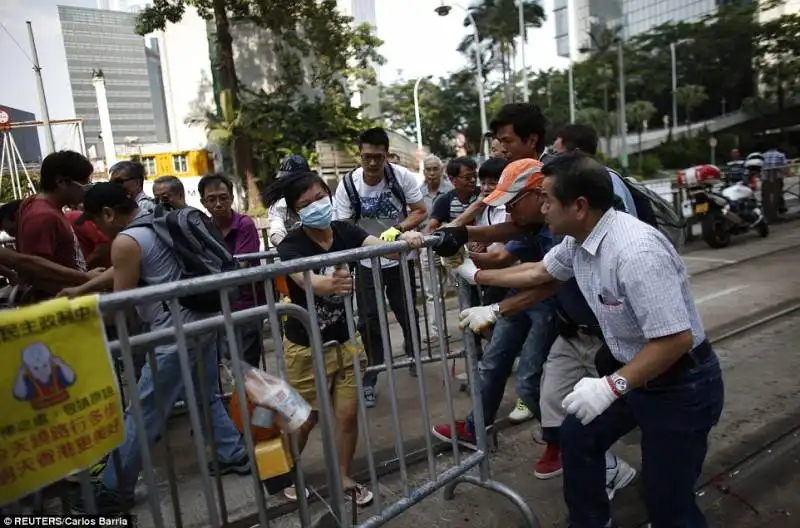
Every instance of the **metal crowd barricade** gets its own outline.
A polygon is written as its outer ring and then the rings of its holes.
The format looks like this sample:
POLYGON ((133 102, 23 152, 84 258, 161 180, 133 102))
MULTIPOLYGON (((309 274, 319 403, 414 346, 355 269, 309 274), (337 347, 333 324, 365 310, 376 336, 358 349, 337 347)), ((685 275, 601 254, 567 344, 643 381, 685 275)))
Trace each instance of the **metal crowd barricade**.
MULTIPOLYGON (((193 371, 203 372, 203 354, 192 347, 200 339, 221 331, 230 352, 243 429, 244 446, 252 467, 256 468, 255 447, 244 388, 242 353, 235 335, 239 325, 266 318, 274 329, 283 315, 298 319, 310 337, 323 458, 313 467, 304 463, 311 450, 300 453, 295 435, 290 440, 298 502, 296 506, 301 526, 312 526, 312 515, 315 511, 339 526, 382 526, 441 489, 448 500, 459 483, 467 482, 505 496, 519 508, 525 526, 537 527, 532 510, 517 493, 489 477, 487 441, 478 383, 470 383, 478 450, 463 453, 455 438, 451 441, 452 458, 440 456, 442 452, 430 437, 431 405, 438 405, 442 398, 433 397, 422 365, 437 363, 442 380, 446 421, 455 427, 456 413, 447 362, 463 354, 452 353, 442 331, 438 349, 427 357, 422 357, 418 325, 411 324, 414 358, 397 361, 391 352, 391 336, 385 303, 376 303, 385 363, 368 367, 366 371, 385 372, 388 389, 381 398, 388 400, 392 445, 382 447, 369 423, 387 418, 368 412, 361 389, 363 376, 358 355, 352 357, 357 389, 360 438, 368 468, 368 485, 374 493, 374 503, 362 510, 346 508, 346 496, 340 477, 333 410, 321 332, 310 280, 304 281, 308 309, 276 301, 272 289, 274 278, 302 272, 308 280, 311 271, 370 259, 373 265, 370 279, 381 296, 384 286, 379 264, 380 256, 401 254, 399 264, 402 283, 410 286, 410 267, 406 259, 407 243, 395 243, 252 267, 226 273, 100 296, 99 307, 105 318, 115 319, 118 339, 109 346, 121 353, 130 399, 126 420, 126 436, 135 429, 147 503, 134 509, 139 526, 278 526, 292 509, 269 495, 254 468, 248 477, 221 477, 210 407, 219 395, 216 386, 195 382, 193 371), (180 381, 192 434, 185 450, 173 445, 176 422, 170 422, 154 438, 144 420, 152 415, 135 374, 132 350, 139 347, 148 347, 156 410, 168 408, 162 389, 180 381), (425 469, 412 466, 408 458, 408 417, 402 417, 398 397, 402 383, 396 371, 414 363, 419 374, 415 381, 423 431, 413 431, 423 438, 425 469), (125 315, 128 310, 151 303, 162 303, 172 316, 174 326, 131 335, 125 315), (180 297, 211 291, 219 292, 223 312, 197 320, 183 320, 180 297), (256 284, 265 286, 266 304, 232 313, 231 290, 256 284), (154 346, 172 344, 179 364, 179 380, 161 380, 154 346), (376 459, 376 451, 388 447, 395 453, 400 482, 394 488, 379 480, 379 474, 388 461, 376 459), (181 473, 180 462, 189 452, 194 480, 181 473), (324 486, 307 486, 314 481, 314 470, 324 472, 324 486), (169 491, 170 501, 161 500, 165 486, 169 491), (232 499, 248 499, 236 507, 232 499), (308 488, 313 492, 308 499, 302 491, 308 488)), ((80 474, 81 493, 89 513, 97 512, 88 470, 80 474)), ((471 335, 463 340, 471 380, 478 377, 475 345, 471 335)), ((444 308, 437 281, 432 281, 435 316, 440 329, 444 327, 444 308)), ((349 296, 345 300, 346 323, 351 340, 356 337, 356 322, 349 296)), ((279 375, 286 379, 283 342, 275 338, 275 358, 279 375)), ((431 248, 437 238, 426 238, 428 262, 433 273, 436 259, 431 248)), ((409 313, 414 314, 414 292, 406 286, 403 293, 409 313)), ((469 304, 469 287, 460 285, 460 302, 469 304)), ((108 464, 121 464, 120 454, 115 450, 108 464)))

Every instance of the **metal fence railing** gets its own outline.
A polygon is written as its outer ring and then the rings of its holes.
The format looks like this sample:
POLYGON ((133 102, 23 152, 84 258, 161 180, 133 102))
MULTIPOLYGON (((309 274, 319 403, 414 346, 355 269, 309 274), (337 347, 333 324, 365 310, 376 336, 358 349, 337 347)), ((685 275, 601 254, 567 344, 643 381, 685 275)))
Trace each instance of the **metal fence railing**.
MULTIPOLYGON (((119 468, 139 456, 146 503, 134 507, 139 526, 225 526, 238 521, 267 527, 290 509, 274 507, 276 489, 269 490, 254 469, 248 477, 221 476, 216 406, 220 405, 218 382, 206 367, 227 348, 242 420, 242 444, 252 468, 258 467, 257 448, 245 395, 244 362, 237 333, 245 324, 265 321, 274 332, 274 372, 287 380, 284 343, 275 331, 284 317, 297 319, 310 337, 323 463, 307 464, 296 433, 288 436, 297 492, 297 515, 302 526, 312 526, 314 513, 321 511, 338 526, 382 526, 441 489, 448 500, 459 483, 474 484, 505 497, 518 507, 524 527, 538 526, 532 510, 518 493, 491 478, 479 383, 470 383, 470 400, 474 413, 477 450, 465 452, 454 438, 451 443, 452 456, 445 456, 429 435, 433 402, 443 408, 448 422, 455 428, 456 414, 448 362, 464 356, 471 381, 478 378, 476 345, 470 335, 464 334, 464 351, 452 352, 443 332, 425 355, 418 325, 410 325, 414 357, 398 359, 392 354, 388 312, 382 298, 377 302, 377 318, 382 338, 384 362, 363 369, 359 356, 351 356, 357 389, 360 440, 368 471, 368 486, 374 493, 374 503, 362 509, 349 500, 340 477, 336 414, 325 365, 330 343, 323 343, 315 296, 309 279, 311 270, 349 265, 369 258, 373 265, 370 280, 381 298, 385 288, 379 264, 380 256, 398 255, 402 285, 388 285, 402 290, 407 309, 413 314, 416 294, 410 287, 413 260, 409 264, 407 244, 400 242, 282 262, 266 263, 276 255, 270 253, 239 256, 244 260, 263 261, 261 265, 221 274, 99 296, 99 307, 105 321, 114 320, 117 337, 109 346, 112 354, 120 354, 127 394, 125 460, 116 450, 107 463, 119 468), (401 411, 398 371, 413 364, 420 374, 414 381, 419 418, 424 434, 424 476, 412 478, 407 448, 409 422, 401 411), (360 387, 367 372, 384 372, 388 387, 383 398, 388 404, 388 419, 383 419, 383 427, 391 430, 389 445, 377 445, 388 437, 378 434, 370 422, 385 418, 368 413, 360 387), (274 294, 274 280, 293 273, 304 273, 306 308, 278 301, 274 294), (159 409, 169 409, 179 397, 185 401, 192 438, 182 450, 174 448, 175 433, 159 409), (162 305, 173 321, 168 327, 145 330, 132 328, 125 314, 134 308, 162 305), (203 292, 218 292, 222 312, 198 317, 187 316, 178 299, 203 292), (232 313, 231 296, 238 288, 263 288, 266 303, 232 313), (400 479, 399 485, 381 480, 381 448, 394 451, 400 479), (245 507, 230 507, 231 487, 250 498, 245 507), (179 475, 175 464, 187 456, 192 459, 192 475, 179 475), (135 358, 145 350, 148 362, 138 379, 135 358), (324 475, 324 485, 316 485, 306 476, 315 471, 324 475), (311 489, 308 497, 300 490, 311 489)), ((95 513, 99 505, 88 471, 80 473, 80 494, 87 513, 95 513)), ((50 505, 40 497, 32 503, 17 504, 12 511, 68 511, 70 498, 61 498, 61 505, 50 505)), ((438 281, 430 281, 435 321, 445 329, 445 306, 438 281)), ((350 345, 358 342, 356 317, 350 295, 343 298, 350 345)), ((437 238, 426 237, 425 260, 434 276, 436 258, 431 248, 437 238)), ((469 284, 459 286, 459 300, 463 307, 471 302, 469 284)), ((337 355, 348 344, 337 344, 337 355)))

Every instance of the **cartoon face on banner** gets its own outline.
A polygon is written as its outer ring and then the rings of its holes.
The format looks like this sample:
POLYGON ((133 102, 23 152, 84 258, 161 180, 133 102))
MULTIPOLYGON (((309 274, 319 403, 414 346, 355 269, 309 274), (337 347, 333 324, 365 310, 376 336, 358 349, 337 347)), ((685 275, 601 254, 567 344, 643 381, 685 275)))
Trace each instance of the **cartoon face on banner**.
POLYGON ((118 386, 97 305, 97 295, 72 300, 58 299, 19 309, 3 311, 0 317, 0 355, 7 363, 0 370, 0 403, 4 411, 0 416, 0 507, 71 474, 89 467, 124 441, 123 415, 118 386))

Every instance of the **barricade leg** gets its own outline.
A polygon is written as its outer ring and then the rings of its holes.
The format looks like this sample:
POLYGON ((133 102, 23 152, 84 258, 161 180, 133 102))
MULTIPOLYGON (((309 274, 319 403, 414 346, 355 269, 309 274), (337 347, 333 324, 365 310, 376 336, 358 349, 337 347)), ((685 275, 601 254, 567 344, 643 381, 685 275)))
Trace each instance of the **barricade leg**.
MULTIPOLYGON (((479 475, 464 474, 456 477, 444 486, 443 492, 445 500, 453 500, 455 489, 459 483, 466 482, 499 494, 505 497, 518 507, 526 526, 530 528, 538 528, 538 523, 532 510, 521 496, 506 486, 491 479, 489 471, 488 444, 480 387, 478 381, 478 369, 477 352, 474 341, 470 332, 465 330, 464 339, 469 376, 473 381, 470 386, 474 409, 473 414, 477 452, 482 455, 479 468, 479 475)), ((471 290, 469 284, 462 279, 458 279, 458 287, 460 302, 464 305, 469 305, 471 298, 471 290)))

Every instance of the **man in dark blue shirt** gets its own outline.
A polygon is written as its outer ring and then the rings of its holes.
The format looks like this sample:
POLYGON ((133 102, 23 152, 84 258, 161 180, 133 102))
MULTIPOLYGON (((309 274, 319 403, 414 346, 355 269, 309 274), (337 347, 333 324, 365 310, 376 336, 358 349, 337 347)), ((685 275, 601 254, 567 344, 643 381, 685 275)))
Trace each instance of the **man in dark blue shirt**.
MULTIPOLYGON (((480 383, 485 424, 489 425, 493 423, 502 400, 506 383, 512 372, 515 359, 519 355, 520 359, 517 371, 517 394, 534 414, 538 416, 540 379, 544 362, 555 337, 555 299, 547 299, 515 314, 498 320, 479 366, 480 383)), ((540 171, 541 163, 531 158, 512 162, 504 171, 495 191, 484 200, 488 205, 497 207, 503 204, 515 224, 525 227, 526 233, 525 239, 512 246, 522 261, 540 261, 553 244, 552 236, 544 224, 544 218, 541 212, 541 199, 538 192, 543 178, 540 171)), ((472 412, 465 421, 457 421, 455 432, 448 423, 436 425, 432 431, 434 436, 448 442, 454 434, 461 444, 475 449, 475 431, 472 412)))

